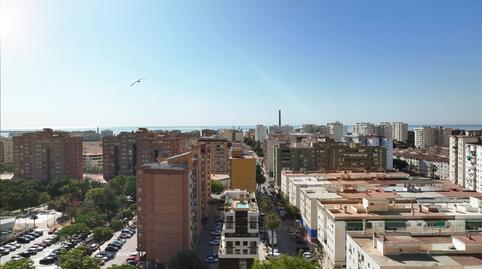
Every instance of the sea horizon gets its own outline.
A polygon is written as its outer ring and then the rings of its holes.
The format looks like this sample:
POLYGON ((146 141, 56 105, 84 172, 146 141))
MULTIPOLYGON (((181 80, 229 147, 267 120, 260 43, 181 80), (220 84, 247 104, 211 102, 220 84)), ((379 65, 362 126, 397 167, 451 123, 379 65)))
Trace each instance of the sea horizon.
MULTIPOLYGON (((21 132, 42 130, 44 128, 50 128, 55 130, 68 131, 96 131, 98 127, 100 131, 105 130, 112 130, 116 134, 123 132, 130 132, 138 130, 140 128, 146 128, 150 130, 178 130, 183 132, 196 131, 200 131, 203 129, 215 129, 213 130, 230 128, 239 129, 243 131, 246 131, 250 129, 254 129, 256 125, 182 125, 178 126, 111 126, 105 127, 101 126, 91 127, 54 127, 32 128, 7 128, 0 130, 1 136, 7 136, 11 132, 21 132)), ((472 130, 482 130, 482 124, 416 124, 410 125, 409 123, 409 130, 413 130, 415 128, 426 126, 441 126, 455 129, 472 130)), ((347 129, 349 133, 351 128, 352 130, 353 124, 348 125, 344 125, 347 129)), ((301 128, 302 124, 293 125, 289 124, 295 128, 301 128)), ((274 125, 264 125, 268 127, 274 125)))

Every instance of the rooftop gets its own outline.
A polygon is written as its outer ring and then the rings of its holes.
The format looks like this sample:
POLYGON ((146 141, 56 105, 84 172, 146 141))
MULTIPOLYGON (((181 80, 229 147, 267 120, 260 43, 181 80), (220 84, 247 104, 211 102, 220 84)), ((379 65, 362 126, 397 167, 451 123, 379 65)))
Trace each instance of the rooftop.
POLYGON ((482 263, 482 254, 475 251, 472 253, 467 253, 467 251, 457 250, 452 243, 452 236, 438 236, 434 237, 428 236, 385 236, 374 238, 365 237, 359 238, 352 238, 355 243, 375 262, 381 267, 388 268, 392 267, 401 268, 418 268, 442 266, 454 266, 454 268, 479 268, 482 263), (379 241, 375 248, 374 240, 379 241), (384 256, 381 248, 383 248, 384 256))

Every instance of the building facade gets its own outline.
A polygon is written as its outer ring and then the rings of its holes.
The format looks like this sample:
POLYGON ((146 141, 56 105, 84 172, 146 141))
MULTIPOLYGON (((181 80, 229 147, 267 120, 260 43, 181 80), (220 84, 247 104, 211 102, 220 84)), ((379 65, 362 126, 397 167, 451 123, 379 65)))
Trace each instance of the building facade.
POLYGON ((479 192, 482 192, 482 141, 479 140, 478 142, 467 143, 465 146, 465 152, 466 156, 465 161, 465 188, 479 192))
POLYGON ((255 258, 259 258, 259 211, 257 206, 255 194, 249 191, 239 190, 229 190, 225 192, 226 196, 224 216, 224 222, 221 237, 219 251, 219 269, 247 269, 251 268, 255 258))
POLYGON ((155 268, 160 264, 165 264, 180 251, 192 249, 199 238, 202 227, 203 205, 208 202, 204 200, 206 195, 202 193, 203 185, 202 176, 205 159, 203 160, 201 148, 174 156, 162 162, 142 164, 137 167, 137 184, 138 250, 146 256, 146 268, 155 268))
POLYGON ((229 155, 231 143, 224 139, 218 139, 211 137, 202 137, 197 140, 197 145, 201 145, 205 144, 207 146, 207 150, 210 152, 211 164, 211 174, 229 174, 230 170, 230 166, 229 155))
POLYGON ((327 123, 328 129, 329 127, 329 132, 331 136, 336 142, 340 142, 343 135, 346 135, 346 130, 342 123, 335 121, 337 122, 327 123))
POLYGON ((449 151, 450 149, 449 158, 449 179, 456 184, 465 187, 465 165, 466 155, 465 151, 467 143, 476 142, 481 138, 474 136, 464 136, 459 135, 455 136, 450 136, 450 142, 449 151))
POLYGON ((136 174, 135 167, 140 164, 153 162, 167 158, 183 152, 187 149, 186 138, 181 133, 167 132, 157 132, 149 131, 145 128, 141 128, 135 132, 122 132, 116 136, 106 136, 102 138, 103 154, 103 171, 104 179, 109 180, 116 176, 121 175, 127 176, 136 174))
POLYGON ((230 142, 243 142, 243 132, 242 130, 232 129, 220 129, 219 131, 218 129, 217 137, 220 139, 224 139, 230 142))
POLYGON ((397 141, 406 143, 408 138, 408 125, 407 123, 399 122, 391 122, 392 130, 392 138, 397 141))
POLYGON ((415 147, 419 148, 436 146, 447 147, 449 146, 449 139, 452 132, 452 128, 438 127, 432 127, 424 126, 426 127, 414 128, 414 139, 415 147))
POLYGON ((67 176, 79 179, 83 179, 83 142, 81 137, 72 137, 66 132, 56 131, 46 128, 41 131, 25 133, 20 136, 13 137, 14 153, 14 159, 13 163, 14 177, 18 178, 42 180, 50 180, 56 177, 67 176))
POLYGON ((385 171, 387 166, 386 162, 387 158, 386 148, 378 146, 363 146, 358 144, 350 145, 346 145, 342 143, 330 142, 320 142, 310 145, 312 146, 293 147, 283 144, 276 146, 274 167, 276 184, 279 188, 281 173, 283 169, 294 171, 337 171, 341 170, 358 171, 385 171))
POLYGON ((256 159, 252 156, 244 156, 239 152, 234 152, 234 150, 230 159, 231 164, 230 175, 231 182, 230 189, 240 189, 255 193, 256 191, 256 159))
POLYGON ((260 143, 264 143, 265 139, 266 141, 267 132, 267 128, 265 126, 261 125, 256 125, 255 134, 255 139, 256 141, 260 141, 260 143))
POLYGON ((13 139, 9 138, 1 138, 0 141, 0 163, 11 164, 13 163, 14 156, 13 151, 14 146, 13 145, 13 139))

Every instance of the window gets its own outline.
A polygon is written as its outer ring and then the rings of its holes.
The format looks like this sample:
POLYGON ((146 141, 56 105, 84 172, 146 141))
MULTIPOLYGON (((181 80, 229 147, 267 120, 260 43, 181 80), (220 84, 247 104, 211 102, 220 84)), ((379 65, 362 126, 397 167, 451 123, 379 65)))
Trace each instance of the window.
POLYGON ((235 246, 240 246, 240 241, 235 241, 235 246))
POLYGON ((248 242, 247 241, 243 241, 243 246, 248 246, 248 242))

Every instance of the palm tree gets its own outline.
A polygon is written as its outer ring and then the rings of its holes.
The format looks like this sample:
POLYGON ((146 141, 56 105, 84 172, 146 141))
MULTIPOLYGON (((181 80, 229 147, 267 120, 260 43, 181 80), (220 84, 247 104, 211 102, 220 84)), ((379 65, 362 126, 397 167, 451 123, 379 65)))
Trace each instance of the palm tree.
POLYGON ((279 226, 281 222, 281 221, 278 215, 272 212, 270 212, 265 216, 266 225, 271 232, 272 251, 272 255, 274 255, 274 237, 273 239, 274 234, 274 230, 276 230, 279 226))
POLYGON ((30 217, 33 219, 33 226, 35 229, 36 226, 36 222, 35 224, 36 220, 37 218, 38 220, 38 216, 35 214, 30 217))

